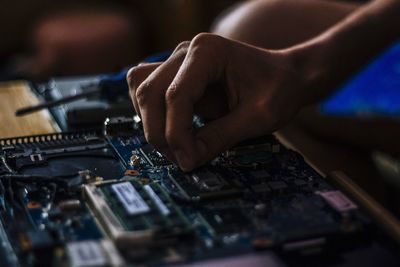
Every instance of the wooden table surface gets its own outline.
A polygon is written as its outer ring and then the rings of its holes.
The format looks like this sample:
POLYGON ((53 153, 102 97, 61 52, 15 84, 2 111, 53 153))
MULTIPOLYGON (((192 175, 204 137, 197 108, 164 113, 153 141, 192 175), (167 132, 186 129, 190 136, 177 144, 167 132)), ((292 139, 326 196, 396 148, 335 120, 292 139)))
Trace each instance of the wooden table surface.
POLYGON ((27 82, 21 81, 13 81, 11 82, 0 82, 0 121, 1 125, 0 130, 0 138, 5 138, 19 136, 53 133, 57 131, 58 127, 52 119, 48 111, 42 111, 20 117, 15 117, 15 109, 32 105, 38 103, 38 100, 31 91, 27 82))

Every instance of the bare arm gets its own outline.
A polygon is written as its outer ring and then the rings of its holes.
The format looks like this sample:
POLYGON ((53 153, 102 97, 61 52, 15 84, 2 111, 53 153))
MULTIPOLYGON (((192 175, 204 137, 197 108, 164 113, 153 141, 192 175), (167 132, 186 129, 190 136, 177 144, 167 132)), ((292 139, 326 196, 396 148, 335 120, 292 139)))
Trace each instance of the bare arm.
POLYGON ((363 6, 355 11, 347 17, 320 35, 304 43, 289 48, 287 52, 293 54, 295 59, 304 71, 302 74, 307 79, 305 83, 308 88, 307 101, 311 102, 316 102, 336 88, 341 83, 355 71, 390 44, 400 38, 400 1, 396 0, 375 0, 363 6))
POLYGON ((198 34, 192 41, 181 43, 168 60, 160 64, 142 65, 131 70, 128 75, 132 100, 136 110, 141 115, 147 140, 172 160, 176 161, 183 170, 189 171, 211 159, 229 147, 244 139, 270 133, 282 127, 305 105, 316 102, 336 88, 336 86, 364 63, 400 36, 400 0, 377 0, 362 7, 316 38, 285 50, 266 50, 210 34, 198 34), (192 129, 192 117, 196 112, 213 120, 200 129, 192 129), (217 83, 219 87, 211 86, 217 83))

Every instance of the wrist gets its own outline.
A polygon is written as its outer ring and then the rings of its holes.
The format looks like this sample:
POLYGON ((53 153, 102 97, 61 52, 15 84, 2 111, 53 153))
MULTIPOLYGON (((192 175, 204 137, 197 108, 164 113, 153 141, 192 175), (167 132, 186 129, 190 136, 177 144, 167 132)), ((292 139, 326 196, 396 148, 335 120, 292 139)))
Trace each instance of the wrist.
POLYGON ((302 104, 304 106, 316 103, 325 97, 331 92, 333 84, 331 84, 329 79, 332 65, 328 63, 330 58, 328 44, 322 42, 311 44, 306 44, 297 46, 290 48, 285 51, 289 58, 294 70, 299 78, 298 88, 300 91, 302 104))
POLYGON ((372 1, 355 11, 347 17, 320 35, 308 41, 285 50, 284 52, 289 54, 295 68, 301 77, 304 96, 304 105, 318 102, 329 95, 355 72, 368 62, 372 58, 389 45, 399 37, 400 31, 398 27, 400 20, 398 13, 400 10, 400 1, 396 0, 388 0, 384 1, 372 1), (382 33, 383 27, 388 29, 382 33))

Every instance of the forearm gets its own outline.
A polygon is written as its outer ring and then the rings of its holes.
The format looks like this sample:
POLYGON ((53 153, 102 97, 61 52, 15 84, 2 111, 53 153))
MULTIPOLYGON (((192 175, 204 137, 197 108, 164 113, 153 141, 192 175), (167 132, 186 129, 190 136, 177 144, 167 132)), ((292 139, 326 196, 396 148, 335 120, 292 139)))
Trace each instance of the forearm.
POLYGON ((400 37, 400 0, 376 0, 359 8, 343 20, 322 34, 311 40, 291 48, 287 50, 293 57, 300 69, 300 75, 302 75, 304 80, 304 104, 314 103, 318 101, 329 94, 348 77, 380 52, 386 47, 400 37))

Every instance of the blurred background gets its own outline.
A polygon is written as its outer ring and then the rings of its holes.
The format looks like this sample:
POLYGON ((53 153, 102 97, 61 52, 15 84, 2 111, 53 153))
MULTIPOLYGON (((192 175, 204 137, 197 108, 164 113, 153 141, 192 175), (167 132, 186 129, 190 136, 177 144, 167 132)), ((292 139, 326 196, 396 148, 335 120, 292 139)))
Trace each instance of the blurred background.
POLYGON ((209 30, 211 25, 217 16, 226 9, 239 1, 235 0, 204 1, 170 0, 147 1, 123 0, 119 1, 93 0, 84 1, 16 0, 3 3, 0 12, 0 74, 2 80, 19 77, 37 81, 45 80, 53 76, 63 76, 92 74, 116 71, 127 65, 136 63, 148 55, 162 51, 172 49, 180 42, 184 40, 190 40, 196 33, 209 30))

